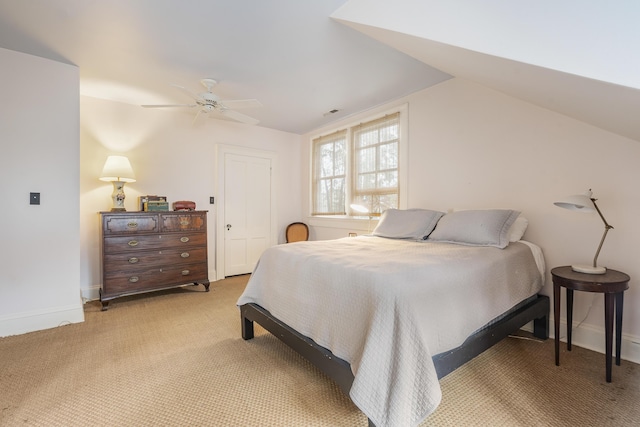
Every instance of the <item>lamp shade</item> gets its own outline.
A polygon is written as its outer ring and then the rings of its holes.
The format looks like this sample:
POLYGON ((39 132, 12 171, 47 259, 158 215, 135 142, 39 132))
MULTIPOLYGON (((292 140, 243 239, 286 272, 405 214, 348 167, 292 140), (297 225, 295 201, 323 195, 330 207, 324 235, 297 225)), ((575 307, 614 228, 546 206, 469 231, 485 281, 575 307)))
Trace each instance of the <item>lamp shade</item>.
POLYGON ((591 197, 592 193, 590 190, 585 193, 580 195, 576 195, 568 196, 561 200, 553 203, 555 204, 553 205, 574 211, 589 212, 595 211, 593 203, 591 197))
POLYGON ((99 179, 103 181, 132 182, 136 182, 135 176, 130 163, 127 157, 114 155, 112 156, 108 156, 99 179))

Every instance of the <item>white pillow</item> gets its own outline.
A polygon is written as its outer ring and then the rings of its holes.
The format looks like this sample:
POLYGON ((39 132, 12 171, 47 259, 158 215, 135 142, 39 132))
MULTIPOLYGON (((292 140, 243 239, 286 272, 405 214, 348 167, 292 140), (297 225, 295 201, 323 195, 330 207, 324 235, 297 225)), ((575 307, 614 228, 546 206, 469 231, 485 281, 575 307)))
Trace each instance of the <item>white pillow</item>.
POLYGON ((432 232, 438 221, 445 213, 424 209, 409 209, 405 210, 393 209, 387 209, 382 214, 379 221, 372 234, 376 236, 401 239, 425 239, 432 232))
MULTIPOLYGON (((516 242, 521 240, 528 226, 528 219, 520 214, 516 219, 512 225, 509 231, 509 242, 516 242)), ((469 209, 465 209, 453 208, 452 212, 460 211, 469 209)))
POLYGON ((520 214, 516 219, 512 225, 509 232, 509 242, 515 242, 521 240, 528 226, 528 220, 520 214))
POLYGON ((509 244, 510 228, 520 213, 520 211, 496 209, 494 210, 469 210, 452 212, 445 215, 440 219, 436 227, 429 236, 428 241, 434 241, 461 244, 475 246, 491 246, 503 249, 509 244))

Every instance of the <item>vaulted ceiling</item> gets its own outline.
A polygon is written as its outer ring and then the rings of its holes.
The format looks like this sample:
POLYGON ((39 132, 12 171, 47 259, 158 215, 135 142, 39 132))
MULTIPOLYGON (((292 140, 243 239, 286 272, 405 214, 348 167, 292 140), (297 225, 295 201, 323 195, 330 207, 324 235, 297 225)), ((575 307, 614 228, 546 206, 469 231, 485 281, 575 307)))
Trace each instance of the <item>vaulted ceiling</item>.
POLYGON ((480 2, 474 0, 424 1, 396 0, 392 3, 382 0, 351 0, 332 15, 335 19, 450 75, 468 79, 521 99, 620 135, 640 141, 640 56, 637 52, 640 41, 640 3, 633 1, 620 2, 567 0, 560 2, 551 0, 533 1, 492 0, 480 2))
MULTIPOLYGON (((604 129, 640 141, 640 126, 635 122, 640 108, 640 61, 635 50, 640 43, 640 33, 635 29, 640 10, 633 2, 616 3, 567 1, 563 2, 494 0, 487 2, 464 0, 437 1, 383 0, 182 0, 32 0, 26 1, 0 0, 0 46, 79 66, 82 94, 132 104, 191 103, 187 95, 172 85, 179 85, 194 93, 204 92, 199 80, 211 77, 219 82, 212 90, 223 99, 258 98, 263 107, 242 109, 243 113, 260 120, 260 126, 301 134, 335 120, 440 83, 453 76, 465 78, 604 129)), ((195 115, 194 109, 178 108, 176 113, 195 115)), ((36 81, 33 86, 47 85, 47 81, 36 81)))
MULTIPOLYGON (((347 0, 107 0, 0 0, 0 47, 77 65, 80 73, 81 94, 134 104, 188 104, 193 100, 171 84, 179 85, 195 93, 205 92, 200 79, 213 78, 219 82, 212 91, 223 99, 258 99, 263 107, 242 109, 242 113, 260 120, 260 126, 301 134, 336 119, 420 90, 451 77, 424 63, 337 22, 329 16, 347 0), (324 116, 328 112, 335 109, 340 111, 324 116)), ((177 112, 195 116, 193 109, 183 108, 177 112)), ((46 85, 47 81, 37 81, 33 86, 46 85)))

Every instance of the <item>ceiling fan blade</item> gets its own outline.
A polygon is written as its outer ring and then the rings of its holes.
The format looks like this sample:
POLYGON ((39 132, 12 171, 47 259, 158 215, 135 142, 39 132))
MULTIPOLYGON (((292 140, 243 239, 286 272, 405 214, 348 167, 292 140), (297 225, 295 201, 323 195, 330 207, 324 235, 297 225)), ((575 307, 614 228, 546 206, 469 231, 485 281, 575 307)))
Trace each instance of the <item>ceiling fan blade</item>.
POLYGON ((157 108, 176 107, 195 107, 198 105, 196 104, 170 104, 168 105, 141 105, 142 107, 147 108, 157 108))
POLYGON ((202 101, 202 98, 198 95, 181 86, 174 84, 172 84, 170 85, 182 91, 190 97, 197 101, 202 101))
POLYGON ((230 109, 227 109, 218 111, 223 115, 235 120, 244 123, 254 125, 259 123, 259 120, 256 119, 230 109))
POLYGON ((196 122, 199 116, 203 111, 202 109, 199 109, 192 122, 192 126, 195 125, 196 122))
POLYGON ((223 100, 219 102, 229 109, 251 108, 260 107, 264 106, 256 99, 244 99, 240 100, 223 100))

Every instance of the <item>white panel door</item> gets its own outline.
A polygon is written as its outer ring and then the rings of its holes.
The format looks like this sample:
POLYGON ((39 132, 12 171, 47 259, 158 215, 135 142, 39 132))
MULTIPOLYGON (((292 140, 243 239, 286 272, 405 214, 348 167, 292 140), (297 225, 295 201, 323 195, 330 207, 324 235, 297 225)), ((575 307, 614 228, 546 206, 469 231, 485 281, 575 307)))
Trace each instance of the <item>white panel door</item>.
POLYGON ((271 159, 265 158, 225 153, 224 195, 224 252, 225 277, 252 272, 261 254, 270 244, 271 228, 271 159))

